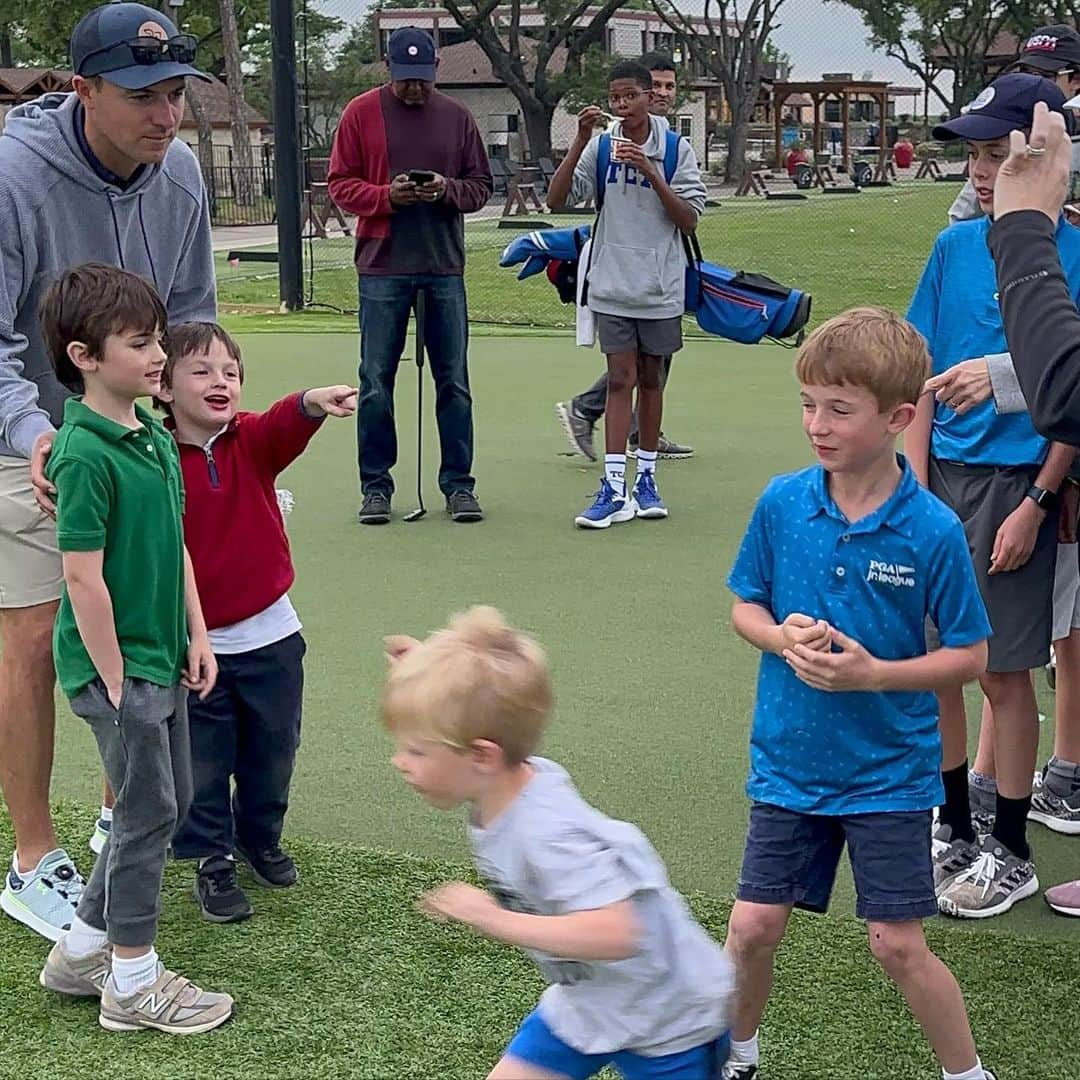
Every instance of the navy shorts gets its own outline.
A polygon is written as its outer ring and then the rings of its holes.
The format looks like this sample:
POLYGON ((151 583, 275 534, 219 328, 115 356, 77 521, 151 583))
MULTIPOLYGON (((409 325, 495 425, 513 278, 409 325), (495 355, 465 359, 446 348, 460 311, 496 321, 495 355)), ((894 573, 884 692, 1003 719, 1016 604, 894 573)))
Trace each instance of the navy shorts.
POLYGON ((791 904, 800 909, 821 913, 827 911, 841 854, 847 843, 857 895, 857 917, 867 921, 899 922, 924 919, 937 913, 931 850, 931 811, 887 812, 833 816, 806 814, 759 802, 752 804, 746 847, 737 890, 738 900, 766 904, 791 904))
POLYGON ((575 1080, 588 1080, 610 1063, 625 1080, 716 1080, 728 1055, 729 1043, 727 1034, 709 1043, 682 1052, 654 1057, 649 1057, 627 1051, 598 1054, 586 1054, 574 1049, 558 1038, 542 1018, 538 1010, 534 1010, 523 1022, 506 1051, 507 1055, 523 1062, 575 1080))

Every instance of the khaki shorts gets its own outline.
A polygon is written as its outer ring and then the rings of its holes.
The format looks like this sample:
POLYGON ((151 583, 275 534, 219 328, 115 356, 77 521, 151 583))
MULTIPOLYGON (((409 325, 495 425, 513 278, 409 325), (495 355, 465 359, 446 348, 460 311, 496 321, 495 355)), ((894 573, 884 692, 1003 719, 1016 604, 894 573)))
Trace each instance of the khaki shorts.
POLYGON ((0 608, 23 608, 51 602, 60 598, 62 587, 62 563, 56 540, 55 523, 36 506, 30 481, 29 462, 21 458, 0 456, 0 608))

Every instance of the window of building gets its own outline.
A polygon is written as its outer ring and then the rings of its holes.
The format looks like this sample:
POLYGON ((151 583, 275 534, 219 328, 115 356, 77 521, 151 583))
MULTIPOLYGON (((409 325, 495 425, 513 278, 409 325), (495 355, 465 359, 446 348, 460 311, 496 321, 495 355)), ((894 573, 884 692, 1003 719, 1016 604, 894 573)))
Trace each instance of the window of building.
POLYGON ((693 129, 693 120, 692 116, 678 116, 678 131, 680 136, 688 139, 692 139, 693 129))

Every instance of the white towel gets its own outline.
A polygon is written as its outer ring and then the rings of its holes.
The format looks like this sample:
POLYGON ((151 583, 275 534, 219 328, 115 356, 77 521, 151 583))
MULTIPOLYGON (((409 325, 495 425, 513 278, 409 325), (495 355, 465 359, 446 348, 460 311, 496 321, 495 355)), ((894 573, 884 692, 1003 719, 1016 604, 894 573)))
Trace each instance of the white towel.
POLYGON ((590 238, 583 246, 579 255, 578 262, 579 272, 576 285, 577 290, 576 303, 576 342, 577 346, 592 347, 596 344, 596 334, 595 319, 591 310, 587 305, 582 303, 582 298, 586 275, 585 268, 589 267, 589 255, 592 242, 590 238))

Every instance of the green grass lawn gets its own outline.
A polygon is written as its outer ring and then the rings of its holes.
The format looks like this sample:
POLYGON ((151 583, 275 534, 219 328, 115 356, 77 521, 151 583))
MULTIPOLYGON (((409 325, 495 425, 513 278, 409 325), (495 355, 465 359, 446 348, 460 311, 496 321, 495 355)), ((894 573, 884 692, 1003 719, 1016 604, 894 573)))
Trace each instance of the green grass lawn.
MULTIPOLYGON (((873 302, 904 311, 936 235, 946 225, 946 212, 959 187, 953 183, 922 183, 864 190, 856 195, 811 194, 805 202, 768 202, 757 197, 725 198, 720 208, 706 211, 698 231, 704 255, 716 262, 765 274, 813 293, 815 322, 856 304, 873 302)), ((502 249, 517 234, 488 219, 468 223, 466 281, 472 319, 477 322, 545 326, 571 326, 574 309, 559 302, 554 290, 543 277, 516 282, 517 268, 503 270, 497 266, 502 249)), ((356 276, 351 264, 352 240, 347 238, 313 242, 310 248, 314 302, 347 310, 356 309, 356 276)), ((223 252, 217 256, 222 305, 227 309, 249 305, 276 306, 277 288, 276 266, 243 262, 238 268, 229 267, 223 252)), ((593 220, 589 214, 547 217, 559 227, 593 220)))
MULTIPOLYGON (((97 1030, 92 1008, 51 1003, 34 981, 45 943, 3 919, 0 928, 0 1078, 26 1075, 15 1048, 29 1046, 36 1071, 119 1077, 410 1077, 453 1080, 482 1076, 539 989, 529 965, 511 950, 420 921, 411 905, 421 891, 468 862, 462 817, 429 809, 392 774, 389 741, 376 720, 385 633, 425 633, 470 603, 493 602, 548 646, 557 691, 557 711, 544 750, 567 765, 585 795, 605 811, 641 824, 713 933, 721 937, 739 866, 747 808, 743 790, 756 658, 729 630, 725 576, 754 500, 769 476, 807 462, 788 351, 696 340, 678 356, 665 428, 698 446, 694 461, 661 464, 661 488, 674 513, 667 523, 637 522, 598 534, 576 532, 570 520, 596 487, 597 468, 566 456, 551 404, 592 382, 600 356, 551 337, 477 337, 470 356, 476 402, 478 491, 490 516, 482 526, 454 526, 443 516, 434 481, 436 455, 426 454, 425 489, 432 512, 421 523, 368 530, 356 525, 355 439, 351 424, 331 422, 282 481, 297 497, 289 525, 299 577, 293 595, 309 642, 306 716, 287 839, 299 855, 304 882, 292 893, 254 895, 259 915, 241 927, 211 927, 197 919, 187 867, 169 868, 162 953, 185 972, 237 992, 242 1010, 229 1028, 199 1041, 110 1037, 97 1030)), ((899 1003, 868 959, 843 870, 834 915, 800 919, 780 961, 776 996, 763 1029, 771 1080, 917 1080, 935 1075, 930 1058, 899 1003)), ((962 979, 985 1058, 1005 1077, 1074 1080, 1080 1075, 1072 1002, 1078 956, 1074 924, 1057 919, 1037 897, 985 928, 938 920, 931 933, 962 979)), ((246 335, 247 405, 258 408, 294 388, 355 378, 356 336, 302 333, 246 335)), ((54 794, 65 802, 61 836, 83 864, 100 774, 89 732, 64 709, 60 713, 54 794)), ((398 513, 414 507, 415 373, 406 363, 399 379, 398 513)), ((1080 871, 1080 846, 1032 826, 1040 876, 1048 885, 1080 871)), ((0 820, 0 851, 11 843, 0 820)), ((1052 700, 1039 680, 1044 710, 1052 700)))

